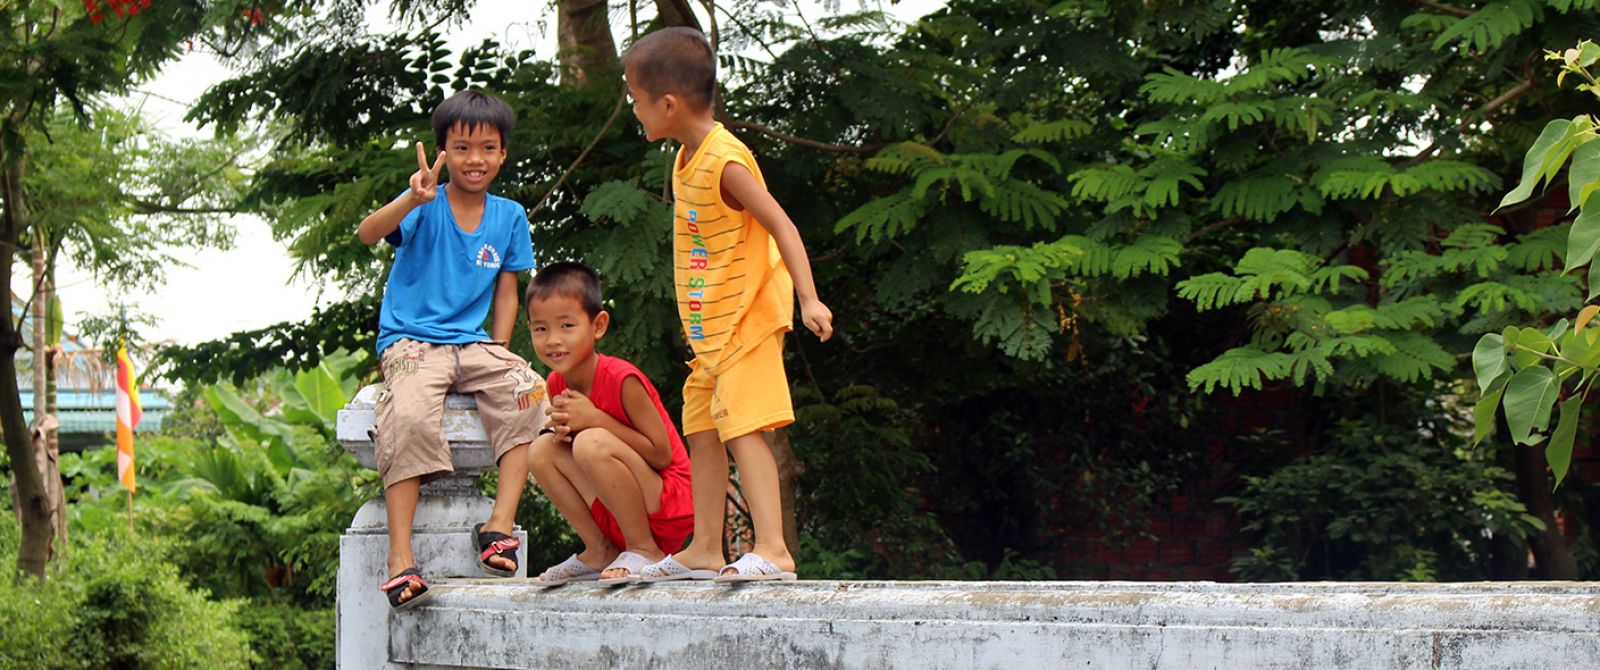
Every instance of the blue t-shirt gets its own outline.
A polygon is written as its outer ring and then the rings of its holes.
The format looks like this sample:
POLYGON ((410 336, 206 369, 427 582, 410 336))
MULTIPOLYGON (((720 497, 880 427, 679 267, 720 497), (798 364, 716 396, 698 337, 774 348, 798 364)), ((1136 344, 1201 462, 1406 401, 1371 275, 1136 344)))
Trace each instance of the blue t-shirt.
POLYGON ((483 325, 491 305, 496 279, 502 271, 526 271, 534 266, 529 225, 524 207, 514 201, 488 194, 480 225, 471 233, 462 232, 453 215, 443 185, 439 185, 437 198, 412 210, 386 239, 397 248, 381 307, 377 350, 380 354, 400 337, 436 344, 461 344, 489 340, 483 325))

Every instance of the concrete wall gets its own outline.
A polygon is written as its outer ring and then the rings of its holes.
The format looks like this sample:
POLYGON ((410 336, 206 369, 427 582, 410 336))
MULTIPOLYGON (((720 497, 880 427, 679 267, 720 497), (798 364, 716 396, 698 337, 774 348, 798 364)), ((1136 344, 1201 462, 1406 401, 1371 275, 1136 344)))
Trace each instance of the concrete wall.
POLYGON ((944 582, 810 582, 739 586, 682 583, 606 588, 582 584, 542 590, 523 581, 462 580, 443 585, 434 601, 414 612, 394 614, 389 620, 390 660, 413 667, 538 668, 1004 668, 1522 668, 1540 666, 1595 667, 1600 661, 1600 585, 1527 583, 1450 585, 1065 582, 1044 583, 944 582))
MULTIPOLYGON (((494 465, 469 399, 450 398, 443 425, 460 476, 425 487, 416 522, 418 558, 434 581, 434 599, 413 611, 393 613, 374 587, 385 575, 382 501, 367 503, 342 539, 338 592, 338 661, 340 668, 638 668, 673 669, 858 668, 863 670, 966 668, 1457 668, 1600 667, 1600 584, 1538 583, 1424 584, 1220 584, 1209 582, 806 582, 736 586, 678 583, 605 588, 583 583, 543 590, 524 580, 448 579, 476 573, 469 525, 486 517, 489 502, 473 490, 472 473, 494 465)), ((368 387, 339 415, 338 434, 345 447, 370 466, 373 448, 367 438, 375 389, 368 387)))

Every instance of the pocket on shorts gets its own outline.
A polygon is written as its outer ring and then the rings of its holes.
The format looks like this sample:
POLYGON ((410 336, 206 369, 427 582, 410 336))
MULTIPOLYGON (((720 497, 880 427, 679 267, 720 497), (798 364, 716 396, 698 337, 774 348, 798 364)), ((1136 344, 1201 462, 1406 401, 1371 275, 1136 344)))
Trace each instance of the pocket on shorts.
POLYGON ((485 341, 479 343, 487 354, 496 359, 510 363, 516 363, 524 366, 528 365, 527 361, 509 350, 504 344, 498 341, 485 341))
POLYGON ((398 381, 415 374, 420 368, 426 353, 426 347, 423 343, 403 337, 385 349, 380 356, 380 367, 387 385, 392 386, 398 381))

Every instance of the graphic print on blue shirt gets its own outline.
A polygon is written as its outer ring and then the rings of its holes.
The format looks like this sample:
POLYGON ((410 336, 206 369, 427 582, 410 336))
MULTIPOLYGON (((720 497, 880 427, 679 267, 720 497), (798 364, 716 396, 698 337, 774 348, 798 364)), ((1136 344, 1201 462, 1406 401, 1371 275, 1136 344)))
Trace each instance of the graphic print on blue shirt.
POLYGON ((386 239, 396 247, 395 260, 387 281, 380 313, 378 354, 401 337, 436 344, 462 344, 490 339, 482 327, 490 309, 495 283, 500 271, 526 271, 534 266, 529 226, 525 210, 518 202, 488 194, 480 224, 471 234, 461 230, 450 209, 446 189, 441 184, 437 198, 412 210, 386 239))

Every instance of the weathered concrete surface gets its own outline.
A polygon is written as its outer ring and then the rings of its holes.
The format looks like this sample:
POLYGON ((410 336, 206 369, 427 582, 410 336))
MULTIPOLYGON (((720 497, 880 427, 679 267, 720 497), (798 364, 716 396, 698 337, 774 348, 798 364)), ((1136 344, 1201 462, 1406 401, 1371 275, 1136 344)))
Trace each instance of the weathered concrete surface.
MULTIPOLYGON (((1600 667, 1600 584, 1543 583, 1413 584, 1263 584, 1083 582, 1017 583, 973 582, 811 582, 725 586, 697 582, 605 588, 583 583, 545 590, 522 580, 449 580, 435 583, 434 600, 413 611, 392 614, 376 585, 383 577, 386 542, 382 501, 372 501, 360 511, 340 543, 338 661, 341 668, 691 668, 697 670, 787 668, 999 668, 1457 668, 1600 667)), ((475 473, 495 465, 469 398, 451 397, 442 428, 452 445, 458 476, 426 486, 417 516, 415 545, 420 564, 430 576, 477 575, 469 538, 470 526, 486 517, 491 504, 470 486, 475 473)), ((346 448, 371 467, 370 427, 375 389, 369 387, 339 415, 338 435, 346 448)))
MULTIPOLYGON (((419 567, 430 582, 440 578, 485 576, 477 564, 477 551, 471 540, 471 527, 487 519, 494 504, 476 489, 477 475, 495 466, 492 453, 470 397, 448 395, 442 430, 452 449, 453 475, 424 485, 413 524, 413 550, 419 567)), ((385 596, 375 587, 387 578, 386 558, 388 547, 385 504, 381 498, 367 502, 356 515, 340 541, 340 562, 337 578, 337 663, 342 670, 398 668, 388 660, 390 609, 385 596)), ((367 386, 338 414, 337 435, 342 446, 366 466, 375 467, 373 447, 367 431, 375 424, 373 405, 381 386, 367 386)), ((526 552, 526 548, 519 549, 519 574, 525 574, 526 552)), ((514 533, 525 542, 526 533, 517 528, 514 533)))
POLYGON ((1600 585, 1543 583, 1427 584, 1265 584, 1078 582, 1027 583, 961 582, 808 582, 731 587, 698 582, 606 588, 584 584, 542 590, 521 580, 460 580, 441 585, 433 603, 390 618, 390 658, 404 667, 547 668, 1005 668, 1523 668, 1553 664, 1591 668, 1600 657, 1600 585))

